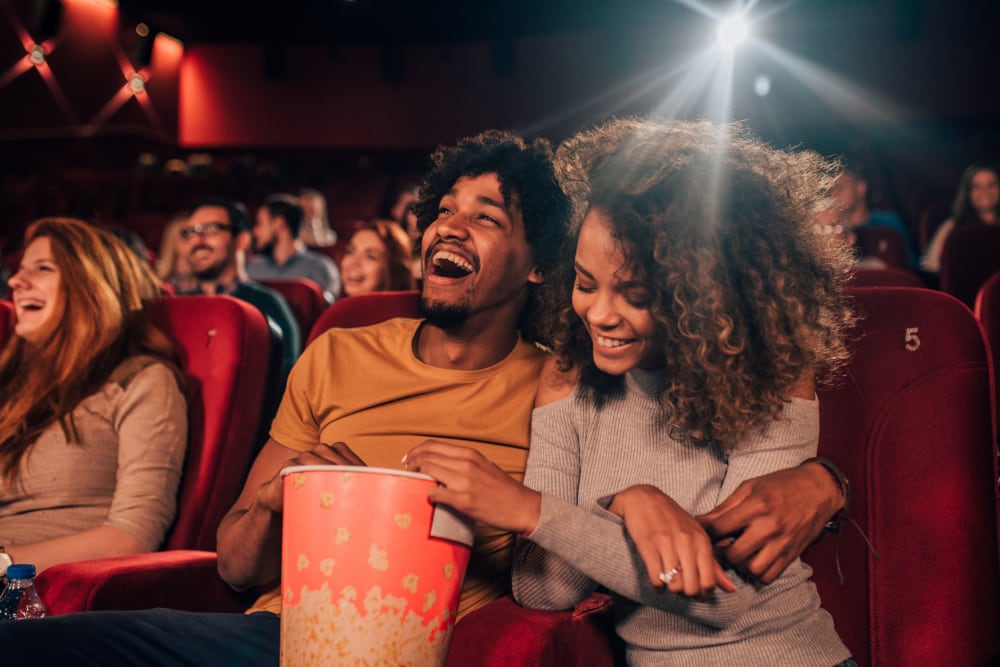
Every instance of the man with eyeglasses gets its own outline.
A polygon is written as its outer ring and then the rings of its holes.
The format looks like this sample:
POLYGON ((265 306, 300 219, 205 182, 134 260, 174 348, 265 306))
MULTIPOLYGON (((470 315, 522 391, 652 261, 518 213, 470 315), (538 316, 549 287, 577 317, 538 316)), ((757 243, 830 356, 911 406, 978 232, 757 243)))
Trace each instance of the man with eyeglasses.
POLYGON ((288 372, 301 352, 301 340, 299 328, 290 307, 280 294, 250 280, 245 271, 245 258, 252 239, 249 229, 248 215, 244 206, 238 202, 222 198, 210 198, 197 203, 189 213, 188 220, 180 226, 180 251, 188 260, 199 286, 195 290, 180 293, 185 295, 208 294, 220 294, 232 296, 252 304, 265 315, 275 338, 280 338, 283 357, 282 379, 288 372))

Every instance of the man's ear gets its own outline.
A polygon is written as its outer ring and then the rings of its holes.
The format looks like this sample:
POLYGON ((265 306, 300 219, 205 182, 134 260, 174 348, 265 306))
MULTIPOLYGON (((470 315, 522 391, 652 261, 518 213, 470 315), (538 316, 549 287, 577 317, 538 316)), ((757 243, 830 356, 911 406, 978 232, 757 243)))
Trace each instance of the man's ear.
POLYGON ((533 267, 528 276, 528 282, 535 284, 542 284, 544 281, 543 274, 536 268, 538 267, 533 267))

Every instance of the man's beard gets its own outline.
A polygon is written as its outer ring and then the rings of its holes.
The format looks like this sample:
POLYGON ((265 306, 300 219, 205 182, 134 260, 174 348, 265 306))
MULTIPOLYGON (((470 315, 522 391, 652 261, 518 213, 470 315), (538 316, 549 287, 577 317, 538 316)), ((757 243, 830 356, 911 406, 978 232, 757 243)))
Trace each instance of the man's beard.
POLYGON ((192 272, 195 278, 204 282, 211 282, 217 280, 226 267, 226 261, 219 261, 208 266, 200 270, 196 270, 192 272))
POLYGON ((441 329, 448 330, 459 327, 467 321, 469 316, 469 306, 468 302, 457 304, 447 304, 440 302, 432 302, 422 296, 419 302, 418 310, 421 316, 430 324, 441 329))

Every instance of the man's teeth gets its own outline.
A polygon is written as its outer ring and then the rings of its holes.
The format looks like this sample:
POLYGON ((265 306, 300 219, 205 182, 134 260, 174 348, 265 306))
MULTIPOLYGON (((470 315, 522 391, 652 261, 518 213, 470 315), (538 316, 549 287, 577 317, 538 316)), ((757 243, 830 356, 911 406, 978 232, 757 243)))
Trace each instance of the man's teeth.
POLYGON ((620 339, 608 338, 596 336, 599 347, 612 348, 619 347, 631 343, 634 339, 620 339))
POLYGON ((432 257, 432 263, 437 266, 446 261, 451 263, 468 273, 473 272, 473 266, 459 255, 445 250, 442 250, 435 253, 432 257))

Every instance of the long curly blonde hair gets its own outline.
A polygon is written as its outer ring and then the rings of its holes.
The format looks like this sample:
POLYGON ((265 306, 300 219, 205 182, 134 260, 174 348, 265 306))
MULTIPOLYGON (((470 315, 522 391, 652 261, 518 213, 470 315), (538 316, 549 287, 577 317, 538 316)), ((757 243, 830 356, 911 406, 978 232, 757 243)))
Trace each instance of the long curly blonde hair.
POLYGON ((561 145, 556 160, 561 183, 573 201, 574 213, 563 264, 549 284, 546 333, 560 359, 562 370, 579 367, 583 391, 599 403, 621 390, 623 382, 594 368, 590 336, 570 305, 574 279, 572 263, 576 237, 587 210, 598 209, 608 217, 612 234, 634 276, 651 290, 650 310, 661 343, 666 384, 661 397, 674 436, 684 441, 730 451, 749 433, 780 414, 793 386, 807 376, 827 381, 849 359, 843 332, 855 320, 842 292, 851 269, 850 253, 816 225, 816 212, 828 203, 827 192, 837 166, 810 152, 788 152, 767 147, 738 124, 716 125, 708 122, 622 119, 579 134, 561 145))

